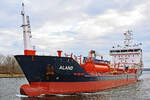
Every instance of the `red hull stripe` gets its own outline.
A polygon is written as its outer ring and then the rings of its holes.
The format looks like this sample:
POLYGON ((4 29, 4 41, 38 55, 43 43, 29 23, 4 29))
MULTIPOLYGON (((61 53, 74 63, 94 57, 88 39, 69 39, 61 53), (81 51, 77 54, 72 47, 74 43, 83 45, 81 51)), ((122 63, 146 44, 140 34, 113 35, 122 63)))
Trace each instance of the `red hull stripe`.
POLYGON ((86 82, 32 82, 30 85, 26 84, 22 85, 21 87, 21 91, 23 91, 23 93, 29 96, 39 96, 41 94, 68 94, 84 92, 94 92, 107 89, 109 88, 116 87, 127 84, 134 82, 138 81, 136 80, 138 79, 127 79, 129 80, 125 79, 127 80, 112 80, 102 81, 86 82))

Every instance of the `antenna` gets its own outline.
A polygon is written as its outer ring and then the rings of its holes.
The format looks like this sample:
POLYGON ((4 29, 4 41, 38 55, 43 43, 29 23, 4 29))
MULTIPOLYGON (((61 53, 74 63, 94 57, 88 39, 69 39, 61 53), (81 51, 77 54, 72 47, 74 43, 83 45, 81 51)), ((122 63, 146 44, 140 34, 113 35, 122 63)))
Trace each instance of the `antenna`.
POLYGON ((21 15, 24 15, 25 11, 24 13, 24 3, 22 3, 22 8, 21 15))

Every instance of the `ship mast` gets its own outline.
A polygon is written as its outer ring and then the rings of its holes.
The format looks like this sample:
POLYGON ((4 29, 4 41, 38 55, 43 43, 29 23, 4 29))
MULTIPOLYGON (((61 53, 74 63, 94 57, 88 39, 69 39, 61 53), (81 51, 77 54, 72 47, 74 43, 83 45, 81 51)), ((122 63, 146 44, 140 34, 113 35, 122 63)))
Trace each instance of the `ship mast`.
POLYGON ((31 50, 31 45, 30 40, 32 36, 31 35, 31 29, 30 25, 29 16, 26 16, 25 13, 24 7, 24 3, 22 3, 22 12, 21 10, 22 19, 23 23, 21 27, 23 28, 23 33, 24 47, 24 55, 35 55, 36 50, 35 52, 35 50, 31 50))
POLYGON ((124 33, 125 39, 124 38, 124 43, 126 47, 130 46, 130 45, 132 42, 133 36, 132 31, 129 31, 128 29, 128 31, 124 33))

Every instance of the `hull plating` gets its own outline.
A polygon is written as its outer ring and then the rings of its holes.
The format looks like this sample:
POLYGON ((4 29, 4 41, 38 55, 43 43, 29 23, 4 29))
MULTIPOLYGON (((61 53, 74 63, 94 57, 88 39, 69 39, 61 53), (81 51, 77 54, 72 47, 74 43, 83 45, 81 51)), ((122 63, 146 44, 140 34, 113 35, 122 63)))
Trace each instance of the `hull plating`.
POLYGON ((31 85, 25 84, 21 87, 21 93, 29 96, 38 96, 42 94, 51 94, 49 95, 56 94, 71 94, 75 93, 90 92, 94 92, 107 89, 120 86, 123 85, 124 85, 135 82, 138 80, 136 79, 131 79, 125 80, 126 79, 122 80, 111 80, 103 81, 87 82, 34 82, 29 84, 31 85))

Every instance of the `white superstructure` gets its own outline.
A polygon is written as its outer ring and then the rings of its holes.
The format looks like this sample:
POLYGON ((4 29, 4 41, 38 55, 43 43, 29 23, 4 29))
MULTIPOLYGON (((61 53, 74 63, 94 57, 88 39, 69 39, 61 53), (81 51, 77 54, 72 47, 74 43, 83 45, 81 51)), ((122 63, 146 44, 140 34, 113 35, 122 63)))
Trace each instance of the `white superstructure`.
POLYGON ((110 51, 111 61, 111 62, 113 66, 116 65, 123 66, 121 67, 128 66, 132 66, 132 67, 137 65, 141 66, 142 64, 142 52, 141 45, 143 44, 139 43, 133 43, 132 32, 130 31, 128 31, 124 33, 124 35, 125 37, 123 46, 119 45, 115 46, 114 45, 110 51))

